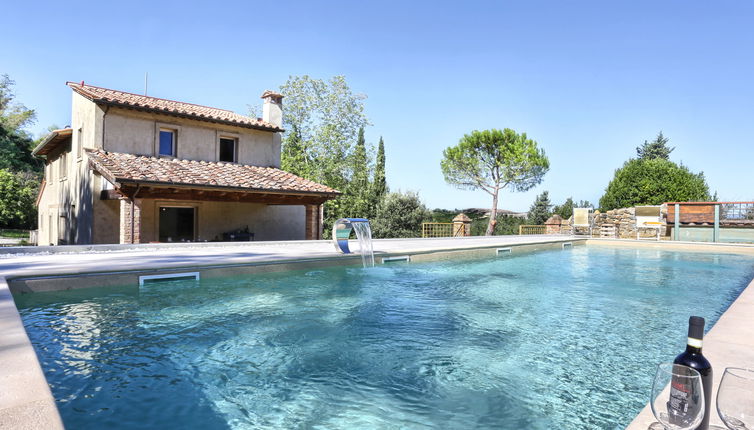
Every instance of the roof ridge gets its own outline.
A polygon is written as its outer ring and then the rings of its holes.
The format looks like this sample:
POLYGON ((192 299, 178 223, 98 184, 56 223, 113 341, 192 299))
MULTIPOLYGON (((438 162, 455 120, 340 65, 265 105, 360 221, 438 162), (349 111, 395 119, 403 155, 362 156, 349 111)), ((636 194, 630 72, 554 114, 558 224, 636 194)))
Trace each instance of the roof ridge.
POLYGON ((119 90, 87 84, 81 85, 83 84, 70 81, 66 81, 66 85, 72 87, 77 86, 82 89, 88 87, 94 88, 102 90, 112 91, 135 96, 170 102, 190 105, 203 108, 219 110, 231 113, 236 115, 243 116, 248 118, 261 120, 263 119, 240 114, 234 111, 227 109, 214 107, 188 102, 145 95, 119 90))

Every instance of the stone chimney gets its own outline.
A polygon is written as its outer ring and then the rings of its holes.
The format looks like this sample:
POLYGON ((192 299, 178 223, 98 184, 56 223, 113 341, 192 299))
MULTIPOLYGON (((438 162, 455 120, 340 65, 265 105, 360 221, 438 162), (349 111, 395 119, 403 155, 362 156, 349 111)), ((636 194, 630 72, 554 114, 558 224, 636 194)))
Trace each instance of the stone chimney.
POLYGON ((284 96, 273 91, 265 90, 261 97, 264 100, 263 105, 263 115, 262 117, 263 121, 267 122, 276 126, 282 128, 282 100, 284 96))

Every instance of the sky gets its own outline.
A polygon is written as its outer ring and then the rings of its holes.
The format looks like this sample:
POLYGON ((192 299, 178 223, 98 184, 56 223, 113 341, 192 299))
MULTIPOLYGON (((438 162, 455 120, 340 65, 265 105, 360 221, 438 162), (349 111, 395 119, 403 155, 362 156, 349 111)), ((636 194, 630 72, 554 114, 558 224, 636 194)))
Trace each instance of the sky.
POLYGON ((663 132, 675 149, 670 158, 706 175, 710 188, 722 200, 754 200, 754 176, 748 173, 754 159, 754 1, 502 1, 490 2, 248 1, 190 2, 10 2, 3 6, 3 24, 0 28, 0 73, 15 79, 17 100, 37 111, 37 122, 28 129, 39 136, 51 125, 65 126, 70 122, 70 91, 67 80, 138 93, 143 92, 145 71, 149 73, 149 95, 212 106, 247 113, 249 104, 262 106, 259 97, 265 89, 277 89, 291 74, 325 78, 343 74, 354 92, 366 95, 365 110, 372 125, 366 130, 367 141, 375 145, 382 135, 386 148, 388 186, 393 190, 417 191, 429 208, 490 207, 491 197, 483 191, 458 190, 445 183, 440 168, 443 150, 473 130, 511 128, 536 140, 550 158, 551 167, 540 185, 526 193, 501 192, 499 208, 526 211, 538 194, 546 189, 555 205, 570 197, 597 203, 617 167, 634 155, 637 146, 663 132))

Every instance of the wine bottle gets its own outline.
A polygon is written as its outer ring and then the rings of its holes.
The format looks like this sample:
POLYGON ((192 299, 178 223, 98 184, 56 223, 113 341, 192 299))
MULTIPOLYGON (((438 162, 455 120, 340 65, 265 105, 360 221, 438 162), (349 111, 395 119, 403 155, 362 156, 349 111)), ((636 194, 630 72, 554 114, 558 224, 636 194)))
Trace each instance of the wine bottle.
POLYGON ((710 415, 710 411, 714 409, 714 405, 711 404, 711 395, 713 380, 713 373, 711 365, 707 359, 702 354, 702 347, 705 321, 704 318, 697 316, 690 316, 689 321, 688 336, 686 350, 675 358, 674 364, 682 365, 690 367, 698 371, 701 375, 705 407, 704 417, 700 426, 695 430, 708 430, 710 415))

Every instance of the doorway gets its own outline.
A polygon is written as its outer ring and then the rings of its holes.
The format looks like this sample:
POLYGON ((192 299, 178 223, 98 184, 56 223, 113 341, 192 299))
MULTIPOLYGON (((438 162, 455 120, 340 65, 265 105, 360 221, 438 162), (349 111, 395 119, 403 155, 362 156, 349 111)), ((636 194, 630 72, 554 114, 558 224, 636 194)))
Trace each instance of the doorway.
POLYGON ((191 242, 195 240, 195 218, 196 208, 192 207, 159 207, 159 242, 191 242))

